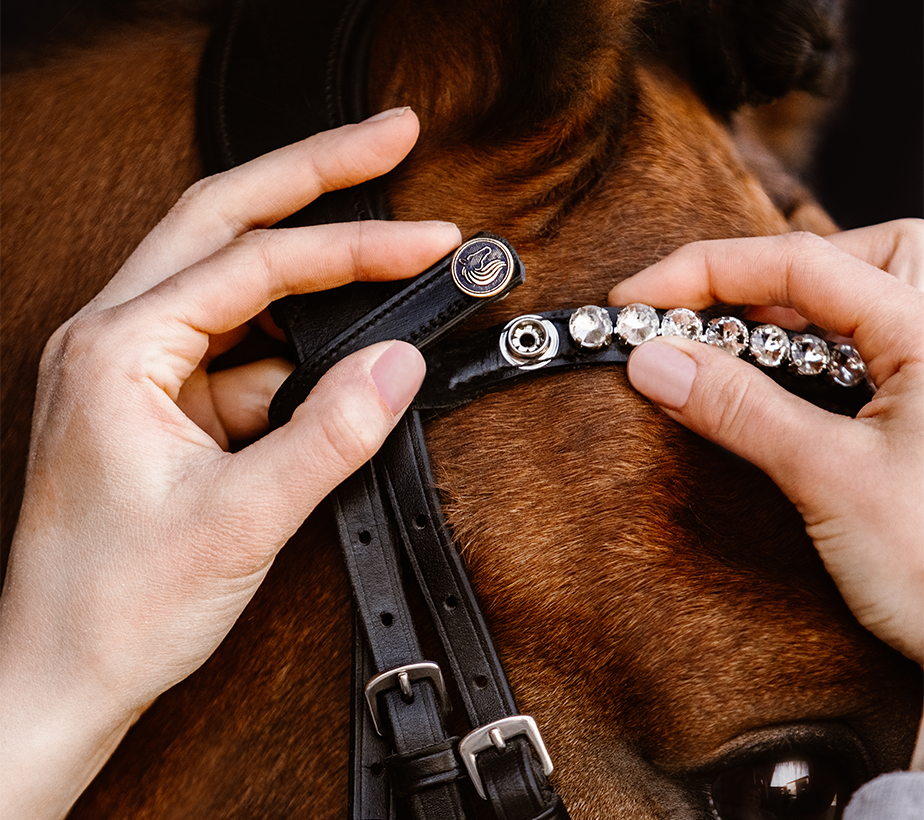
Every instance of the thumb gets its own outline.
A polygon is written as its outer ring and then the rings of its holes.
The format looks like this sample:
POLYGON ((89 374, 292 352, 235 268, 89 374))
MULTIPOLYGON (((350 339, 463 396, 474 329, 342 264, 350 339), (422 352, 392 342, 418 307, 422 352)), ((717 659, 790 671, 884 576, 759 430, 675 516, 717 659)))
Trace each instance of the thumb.
POLYGON ((718 348, 689 340, 671 337, 648 341, 633 350, 628 362, 628 376, 634 387, 661 407, 666 414, 695 432, 746 459, 764 471, 798 507, 805 502, 805 489, 814 486, 814 479, 832 469, 831 453, 841 450, 833 443, 844 437, 844 424, 851 424, 851 420, 831 414, 787 392, 758 369, 718 348))
POLYGON ((298 407, 289 422, 235 455, 234 473, 235 495, 246 499, 248 508, 264 512, 264 526, 270 526, 279 545, 291 535, 319 502, 377 451, 417 392, 425 374, 424 358, 412 345, 395 341, 379 343, 351 355, 337 364, 322 378, 302 405, 298 407))

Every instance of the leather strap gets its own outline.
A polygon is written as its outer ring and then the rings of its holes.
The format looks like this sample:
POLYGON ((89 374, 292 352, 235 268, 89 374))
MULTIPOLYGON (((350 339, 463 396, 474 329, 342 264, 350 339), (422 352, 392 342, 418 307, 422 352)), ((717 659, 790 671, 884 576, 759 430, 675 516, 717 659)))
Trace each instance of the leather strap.
MULTIPOLYGON (((427 377, 414 402, 414 407, 423 410, 448 410, 464 405, 484 394, 498 390, 516 382, 590 366, 625 364, 631 350, 615 342, 600 350, 589 350, 578 346, 571 340, 568 323, 572 310, 560 310, 535 315, 550 322, 555 329, 559 339, 558 353, 537 369, 525 369, 510 362, 501 353, 503 326, 495 326, 461 340, 449 340, 425 352, 427 363, 427 377)), ((855 387, 841 387, 821 377, 800 376, 782 367, 765 367, 752 360, 754 365, 787 390, 818 406, 835 413, 854 416, 872 397, 873 389, 864 381, 855 387)), ((606 308, 614 322, 620 308, 606 308)), ((744 321, 749 331, 758 326, 757 322, 744 321)), ((786 331, 790 337, 797 335, 797 331, 786 331)), ((658 316, 663 319, 664 311, 659 309, 658 316)))
MULTIPOLYGON (((427 452, 419 412, 408 411, 374 461, 386 484, 401 538, 442 643, 472 727, 478 727, 518 715, 517 706, 461 559, 444 520, 427 452)), ((503 753, 492 748, 480 753, 475 760, 488 798, 498 818, 516 820, 545 816, 568 817, 565 810, 549 785, 528 743, 518 737, 511 739, 503 753), (557 805, 556 814, 546 815, 557 805)))
POLYGON ((410 755, 395 755, 388 758, 387 767, 390 781, 396 795, 400 797, 405 797, 442 784, 463 779, 467 776, 455 752, 459 737, 454 737, 410 755))
POLYGON ((419 413, 410 411, 389 437, 380 454, 372 459, 383 476, 402 541, 444 648, 472 727, 483 725, 519 712, 492 642, 478 602, 443 516, 425 446, 419 413))
POLYGON ((494 294, 485 297, 470 295, 456 285, 452 270, 462 264, 455 253, 450 254, 405 285, 402 290, 380 305, 376 306, 332 339, 321 349, 315 349, 315 329, 308 320, 319 308, 306 297, 289 297, 285 308, 280 307, 278 317, 295 349, 299 364, 274 397, 270 409, 270 422, 275 427, 285 423, 321 377, 334 364, 349 354, 376 342, 399 339, 425 349, 482 307, 502 298, 525 280, 524 269, 515 251, 503 238, 487 233, 481 233, 468 242, 507 250, 508 255, 502 264, 510 266, 506 284, 494 294))
MULTIPOLYGON (((424 662, 406 600, 395 546, 373 468, 368 464, 348 478, 332 495, 344 557, 351 580, 357 610, 376 671, 382 673, 424 662)), ((424 678, 407 683, 407 693, 402 692, 397 677, 391 685, 375 696, 372 706, 386 723, 398 755, 417 755, 419 751, 447 742, 447 734, 442 725, 441 705, 431 680, 424 678)), ((454 779, 432 784, 431 788, 406 795, 414 816, 418 818, 464 820, 466 813, 461 794, 454 779)), ((372 801, 384 802, 385 793, 380 789, 357 784, 354 777, 352 796, 355 809, 358 795, 366 811, 372 801)), ((375 764, 368 764, 368 752, 359 752, 363 774, 375 764)), ((361 733, 360 740, 368 740, 368 735, 361 733)), ((384 735, 387 726, 379 725, 384 735)), ((354 749, 354 766, 358 763, 354 749)))
POLYGON ((376 731, 364 694, 365 683, 376 673, 355 603, 353 609, 353 663, 351 717, 351 742, 350 793, 348 817, 366 820, 392 820, 396 814, 390 781, 385 769, 385 762, 390 752, 390 743, 376 731))
MULTIPOLYGON (((201 63, 197 102, 198 137, 207 174, 222 171, 309 136, 368 117, 366 91, 370 40, 373 34, 378 0, 329 0, 315 3, 302 0, 236 0, 214 29, 201 63)), ((271 309, 275 320, 284 328, 291 321, 306 329, 302 338, 310 339, 313 349, 299 351, 302 362, 342 331, 401 290, 407 282, 353 283, 327 291, 279 300, 271 309)), ((376 179, 342 191, 330 191, 278 225, 284 227, 391 218, 382 193, 382 180, 376 179)))

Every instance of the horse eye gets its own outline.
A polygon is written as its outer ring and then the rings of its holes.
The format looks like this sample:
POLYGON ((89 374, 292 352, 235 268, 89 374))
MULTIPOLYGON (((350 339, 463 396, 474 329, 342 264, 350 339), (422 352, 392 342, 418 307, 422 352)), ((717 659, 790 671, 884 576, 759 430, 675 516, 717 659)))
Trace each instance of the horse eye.
POLYGON ((850 782, 845 772, 834 762, 821 758, 789 757, 733 768, 720 775, 712 785, 711 802, 714 814, 720 820, 838 820, 851 793, 850 782))

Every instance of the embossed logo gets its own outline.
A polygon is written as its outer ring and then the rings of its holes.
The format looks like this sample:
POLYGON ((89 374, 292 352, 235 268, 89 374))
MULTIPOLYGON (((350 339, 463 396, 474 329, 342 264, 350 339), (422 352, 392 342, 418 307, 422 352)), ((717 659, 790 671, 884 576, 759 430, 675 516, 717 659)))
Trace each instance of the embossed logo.
POLYGON ((493 239, 481 237, 467 241, 458 249, 452 259, 451 268, 453 279, 459 289, 472 296, 482 298, 492 296, 503 290, 512 278, 513 272, 513 260, 510 251, 501 243, 493 239))

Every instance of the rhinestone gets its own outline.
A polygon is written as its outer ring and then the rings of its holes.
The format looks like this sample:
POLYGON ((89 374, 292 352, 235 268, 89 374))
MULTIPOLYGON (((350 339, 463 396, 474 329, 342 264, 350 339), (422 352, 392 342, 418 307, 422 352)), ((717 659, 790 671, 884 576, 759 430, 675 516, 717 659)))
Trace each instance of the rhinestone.
POLYGON ((735 317, 720 317, 709 321, 703 337, 705 342, 723 349, 735 356, 739 356, 748 347, 748 332, 745 324, 735 317))
POLYGON ((660 327, 660 336, 678 336, 697 341, 701 339, 703 327, 700 317, 694 312, 686 308, 675 308, 666 312, 660 327))
POLYGON ((622 308, 617 317, 615 332, 620 341, 631 346, 637 346, 657 336, 660 323, 658 316, 654 308, 643 304, 635 303, 622 308))
POLYGON ((836 344, 830 352, 829 373, 832 381, 839 386, 848 387, 853 387, 861 383, 867 377, 867 368, 859 353, 853 346, 846 344, 836 344))
POLYGON ((569 329, 571 337, 580 347, 595 350, 610 344, 612 338, 613 324, 608 312, 604 308, 594 305, 588 305, 574 311, 569 320, 569 329))
POLYGON ((786 361, 789 356, 790 345, 787 333, 778 326, 767 324, 759 326, 751 331, 749 349, 754 358, 759 364, 770 367, 777 367, 786 361))
POLYGON ((790 355, 793 369, 801 375, 813 376, 822 373, 827 366, 829 359, 828 348, 824 341, 818 337, 811 334, 801 334, 793 337, 791 341, 790 355))

